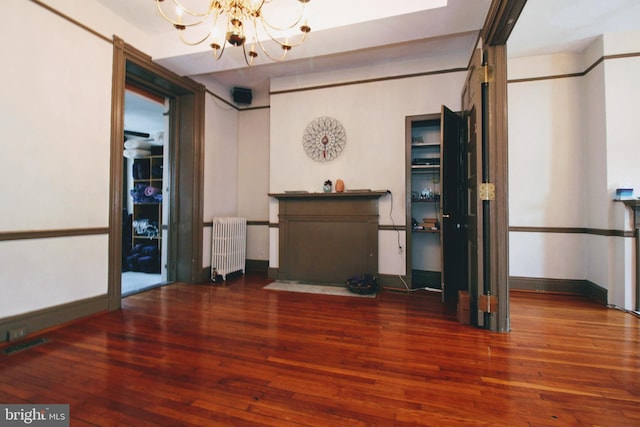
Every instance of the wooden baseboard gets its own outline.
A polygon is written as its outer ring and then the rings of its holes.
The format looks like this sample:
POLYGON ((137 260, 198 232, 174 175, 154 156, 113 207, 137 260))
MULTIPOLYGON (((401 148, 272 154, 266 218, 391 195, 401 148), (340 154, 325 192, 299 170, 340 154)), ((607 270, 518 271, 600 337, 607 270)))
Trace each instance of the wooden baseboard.
POLYGON ((603 305, 608 305, 608 290, 590 281, 586 281, 586 293, 589 298, 602 304, 603 305))
MULTIPOLYGON (((269 272, 269 260, 251 260, 247 259, 245 262, 245 272, 269 272)), ((212 282, 211 277, 211 267, 204 267, 202 273, 201 283, 208 283, 212 282)))
POLYGON ((267 260, 251 260, 247 259, 246 262, 246 271, 249 272, 268 272, 269 268, 269 261, 267 260))
POLYGON ((608 304, 608 291, 592 282, 586 280, 564 279, 536 278, 511 276, 509 279, 509 286, 511 290, 519 290, 539 292, 580 295, 585 296, 604 305, 608 304))
POLYGON ((20 328, 26 328, 27 336, 39 331, 64 324, 75 320, 102 312, 108 311, 108 298, 106 294, 52 307, 2 319, 0 319, 0 342, 8 341, 8 332, 20 328))

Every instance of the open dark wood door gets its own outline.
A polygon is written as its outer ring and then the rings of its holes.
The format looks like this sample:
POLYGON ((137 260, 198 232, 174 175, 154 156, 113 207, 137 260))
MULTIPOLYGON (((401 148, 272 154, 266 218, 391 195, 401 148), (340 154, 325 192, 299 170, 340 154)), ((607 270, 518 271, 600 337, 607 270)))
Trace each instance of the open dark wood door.
POLYGON ((465 218, 466 208, 466 169, 465 122, 463 118, 446 107, 442 106, 441 118, 442 182, 442 198, 441 202, 442 216, 442 276, 443 298, 446 303, 457 303, 458 290, 467 290, 468 284, 466 222, 465 218))

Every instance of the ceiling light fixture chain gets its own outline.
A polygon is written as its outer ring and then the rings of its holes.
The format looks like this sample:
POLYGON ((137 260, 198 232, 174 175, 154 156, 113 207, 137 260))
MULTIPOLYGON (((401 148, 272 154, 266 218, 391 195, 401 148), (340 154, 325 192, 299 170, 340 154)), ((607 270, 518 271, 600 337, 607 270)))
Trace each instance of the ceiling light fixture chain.
POLYGON ((257 56, 256 43, 262 52, 272 61, 283 61, 290 50, 302 44, 311 30, 306 13, 306 7, 310 0, 295 0, 299 3, 300 11, 296 18, 288 25, 276 25, 265 16, 263 7, 267 5, 271 6, 281 0, 155 0, 160 15, 176 29, 182 42, 191 46, 197 45, 211 39, 210 45, 217 60, 221 58, 227 44, 237 47, 242 46, 245 61, 250 67, 257 56), (187 30, 192 37, 191 29, 198 26, 207 27, 202 36, 191 39, 186 36, 187 30), (283 51, 280 56, 272 54, 269 49, 272 42, 283 51), (193 6, 199 3, 203 4, 202 11, 193 6), (247 52, 246 43, 249 38, 251 46, 247 52))

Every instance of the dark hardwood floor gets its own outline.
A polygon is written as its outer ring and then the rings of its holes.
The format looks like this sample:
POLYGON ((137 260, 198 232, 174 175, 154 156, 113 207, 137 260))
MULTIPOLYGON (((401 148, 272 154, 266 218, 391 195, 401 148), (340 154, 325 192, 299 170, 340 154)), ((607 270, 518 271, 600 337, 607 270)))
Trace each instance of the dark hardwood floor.
POLYGON ((513 293, 511 300, 512 333, 493 333, 457 323, 454 310, 441 305, 438 294, 427 292, 402 293, 385 290, 375 299, 302 294, 263 290, 267 278, 251 274, 224 284, 208 285, 175 284, 126 298, 121 311, 98 315, 41 333, 49 342, 12 355, 0 354, 0 403, 70 403, 71 426, 180 426, 408 426, 419 425, 442 426, 640 426, 640 318, 573 296, 513 293))

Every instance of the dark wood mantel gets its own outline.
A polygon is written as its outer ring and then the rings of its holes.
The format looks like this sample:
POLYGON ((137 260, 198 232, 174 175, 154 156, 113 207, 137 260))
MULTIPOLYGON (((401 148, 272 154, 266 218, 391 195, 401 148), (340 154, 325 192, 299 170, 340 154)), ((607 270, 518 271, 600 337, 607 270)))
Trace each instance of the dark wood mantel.
POLYGON ((280 200, 285 199, 333 199, 366 198, 376 199, 389 193, 386 190, 366 191, 361 191, 330 192, 327 193, 321 192, 314 192, 294 191, 282 193, 268 193, 269 196, 280 200))
POLYGON ((316 283, 343 284, 350 277, 363 274, 378 275, 378 199, 388 193, 385 191, 360 191, 337 193, 310 193, 298 192, 270 193, 269 196, 279 199, 279 266, 276 278, 284 280, 295 280, 316 283))
POLYGON ((622 200, 625 205, 633 211, 634 225, 634 235, 636 243, 635 267, 636 271, 635 285, 636 289, 636 294, 635 309, 640 311, 640 199, 625 199, 622 200))
POLYGON ((640 225, 640 218, 637 217, 640 216, 640 199, 622 199, 621 201, 628 207, 632 209, 634 213, 634 228, 638 228, 640 225))

